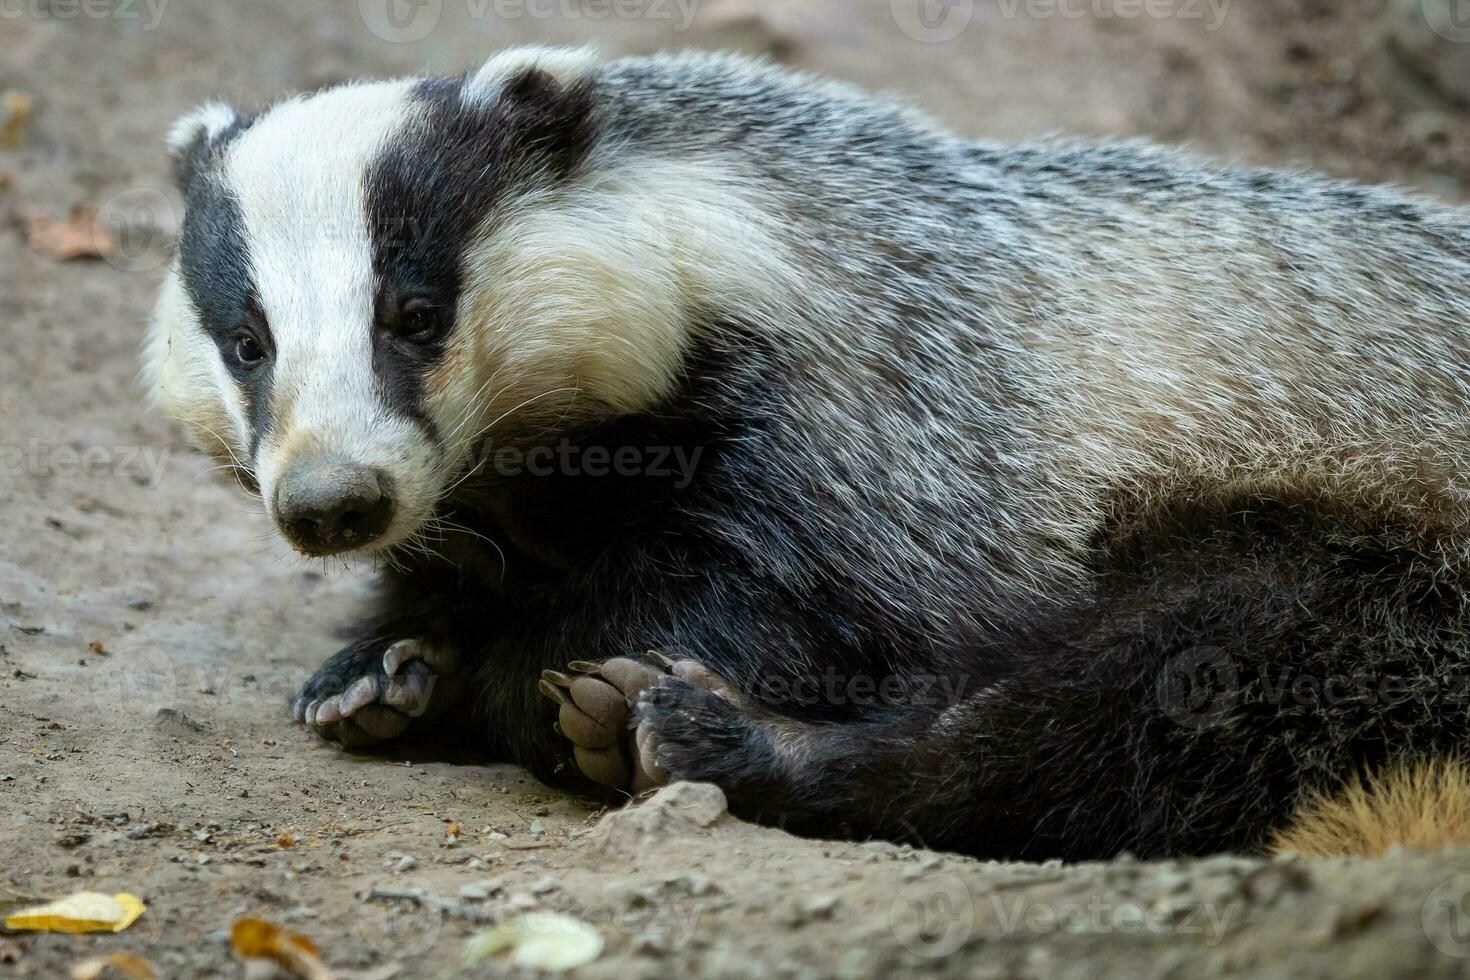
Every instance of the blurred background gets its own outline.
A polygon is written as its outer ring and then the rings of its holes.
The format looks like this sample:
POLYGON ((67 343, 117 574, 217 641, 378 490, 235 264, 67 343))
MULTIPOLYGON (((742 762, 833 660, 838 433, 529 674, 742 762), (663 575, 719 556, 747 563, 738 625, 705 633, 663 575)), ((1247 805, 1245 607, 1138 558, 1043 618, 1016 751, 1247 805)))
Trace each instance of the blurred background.
MULTIPOLYGON (((284 698, 330 652, 362 582, 290 558, 246 497, 212 479, 178 432, 146 411, 136 379, 136 350, 181 218, 161 140, 175 117, 208 97, 256 107, 290 93, 364 77, 470 70, 494 50, 514 43, 597 43, 607 57, 685 47, 735 49, 899 94, 971 137, 1008 141, 1051 132, 1148 138, 1238 162, 1312 167, 1347 177, 1399 183, 1452 202, 1470 199, 1470 0, 316 0, 0 0, 0 814, 0 898, 58 895, 79 885, 137 890, 151 903, 140 946, 158 949, 164 975, 207 975, 228 959, 217 937, 232 916, 262 910, 350 938, 328 951, 335 962, 377 968, 418 954, 451 961, 435 942, 469 929, 452 918, 391 919, 395 905, 363 901, 375 879, 417 866, 417 887, 450 896, 491 865, 539 903, 584 915, 623 907, 597 874, 626 885, 640 874, 574 843, 587 813, 506 767, 472 768, 399 756, 392 767, 341 755, 287 725, 284 698), (466 828, 464 851, 443 851, 447 823, 466 828), (550 868, 560 885, 530 892, 550 868)), ((686 945, 643 957, 632 922, 613 951, 654 977, 677 955, 703 970, 733 934, 721 963, 763 977, 778 959, 824 975, 841 949, 854 977, 972 952, 967 973, 1020 966, 1051 976, 1034 934, 1017 936, 968 920, 958 943, 906 942, 890 898, 939 874, 936 855, 876 867, 875 850, 810 844, 754 828, 720 853, 670 846, 648 864, 661 875, 694 866, 724 882, 725 899, 679 884, 681 900, 716 917, 686 945), (791 896, 842 899, 788 915, 791 896), (991 937, 981 954, 964 944, 973 932, 991 937)), ((1114 947, 1106 937, 1067 937, 1061 951, 1090 976, 1200 975, 1270 950, 1304 959, 1299 976, 1455 975, 1470 953, 1464 930, 1436 938, 1418 905, 1448 871, 1432 859, 1334 871, 1315 886, 1356 901, 1408 904, 1409 914, 1354 919, 1319 945, 1297 942, 1319 919, 1306 900, 1238 898, 1246 928, 1230 963, 1203 947, 1187 963, 1167 948, 1187 941, 1175 930, 1114 947)), ((39 940, 17 971, 58 977, 91 940, 39 940)), ((978 896, 997 871, 951 863, 942 887, 978 896)), ((1113 894, 1098 879, 1054 874, 1054 889, 1113 894)))
POLYGON ((527 42, 596 43, 610 56, 682 47, 733 48, 906 95, 969 135, 1008 139, 1054 130, 1188 142, 1207 152, 1262 162, 1307 162, 1348 175, 1407 181, 1443 194, 1458 194, 1470 166, 1466 107, 1470 105, 1470 6, 1462 0, 331 0, 309 4, 270 0, 223 4, 197 0, 0 0, 0 85, 34 100, 24 140, 8 139, 1 160, 31 195, 72 194, 83 200, 158 174, 157 137, 176 114, 204 96, 220 95, 252 106, 295 91, 383 73, 460 72, 500 46, 527 42))

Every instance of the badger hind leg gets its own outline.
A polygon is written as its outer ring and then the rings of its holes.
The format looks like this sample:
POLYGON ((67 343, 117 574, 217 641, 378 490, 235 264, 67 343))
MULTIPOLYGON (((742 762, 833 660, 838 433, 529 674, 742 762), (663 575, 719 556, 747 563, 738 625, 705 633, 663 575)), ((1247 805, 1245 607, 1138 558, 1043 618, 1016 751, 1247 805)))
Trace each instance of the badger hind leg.
MULTIPOLYGON (((752 818, 782 819, 787 811, 801 810, 806 779, 821 784, 799 758, 806 727, 750 705, 727 680, 692 659, 671 660, 654 650, 641 659, 615 658, 599 664, 577 662, 567 665, 572 674, 547 670, 538 685, 540 692, 558 705, 557 732, 571 744, 573 761, 582 775, 596 784, 618 792, 636 794, 678 779, 715 783, 725 788, 752 818)), ((840 742, 839 731, 861 743, 869 726, 851 724, 824 729, 824 746, 830 754, 840 742)))
MULTIPOLYGON (((843 723, 772 717, 675 678, 663 678, 639 694, 632 722, 657 749, 656 762, 672 778, 714 781, 725 790, 733 811, 815 835, 893 838, 996 857, 1088 859, 1129 851, 1144 857, 1266 848, 1301 800, 1362 770, 1387 766, 1411 751, 1425 757, 1453 753, 1470 741, 1463 681, 1470 670, 1470 615, 1453 572, 1412 546, 1412 536, 1366 515, 1345 514, 1304 502, 1252 499, 1164 518, 1100 549, 1094 592, 1082 602, 1045 609, 971 651, 976 663, 1007 662, 1007 673, 951 705, 843 723)), ((1403 810, 1430 799, 1452 823, 1461 785, 1452 779, 1426 791, 1369 794, 1383 842, 1409 843, 1403 810)))
POLYGON ((664 684, 684 684, 729 704, 736 698, 729 683, 693 659, 672 660, 653 650, 642 659, 614 658, 600 664, 577 662, 567 665, 572 674, 546 670, 537 686, 541 693, 558 705, 557 732, 571 744, 574 763, 584 776, 597 784, 618 791, 637 793, 668 782, 668 773, 660 763, 661 746, 654 728, 633 723, 640 701, 661 689, 664 684))

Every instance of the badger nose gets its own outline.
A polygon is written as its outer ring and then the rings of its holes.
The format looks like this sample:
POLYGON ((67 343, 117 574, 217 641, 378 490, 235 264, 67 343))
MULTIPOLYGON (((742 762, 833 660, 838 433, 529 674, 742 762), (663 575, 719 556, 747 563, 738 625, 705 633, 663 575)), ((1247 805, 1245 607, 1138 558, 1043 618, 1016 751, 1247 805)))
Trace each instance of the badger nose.
POLYGON ((278 522, 291 542, 307 553, 322 555, 350 550, 371 543, 385 532, 393 516, 394 503, 386 488, 387 480, 381 472, 371 467, 334 460, 315 459, 294 462, 287 468, 276 488, 274 507, 278 522))

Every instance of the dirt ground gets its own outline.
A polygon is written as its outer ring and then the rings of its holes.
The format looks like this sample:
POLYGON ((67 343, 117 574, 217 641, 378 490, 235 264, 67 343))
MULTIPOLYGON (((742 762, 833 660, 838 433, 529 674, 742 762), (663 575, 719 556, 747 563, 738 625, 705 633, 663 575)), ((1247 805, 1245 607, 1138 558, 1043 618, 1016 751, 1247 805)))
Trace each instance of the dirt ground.
MULTIPOLYGON (((906 973, 979 977, 1470 976, 1470 851, 1316 861, 1225 856, 1184 863, 1018 864, 980 862, 889 845, 817 842, 737 822, 697 787, 605 819, 516 771, 423 746, 376 757, 345 755, 288 724, 285 698, 333 648, 363 580, 292 559, 245 497, 216 481, 177 431, 144 410, 134 356, 179 215, 160 138, 176 115, 208 96, 257 105, 287 92, 365 76, 464 69, 505 43, 597 40, 608 55, 678 46, 735 47, 905 94, 970 135, 1007 139, 1051 131, 1145 136, 1240 161, 1310 165, 1346 176, 1400 182, 1453 201, 1470 196, 1470 26, 1439 0, 1038 0, 853 2, 702 0, 391 0, 407 18, 392 30, 383 0, 303 4, 280 0, 0 0, 0 129, 0 877, 0 907, 85 889, 138 893, 149 912, 122 935, 0 937, 0 976, 55 977, 97 952, 141 951, 164 977, 241 976, 225 939, 236 918, 258 914, 311 936, 343 977, 438 977, 453 972, 465 938, 504 912, 539 908, 572 914, 602 931, 606 950, 577 976, 883 977, 906 973), (95 211, 114 237, 109 258, 60 261, 47 252, 42 220, 76 210, 95 211)), ((515 975, 519 968, 489 959, 464 975, 515 975)))

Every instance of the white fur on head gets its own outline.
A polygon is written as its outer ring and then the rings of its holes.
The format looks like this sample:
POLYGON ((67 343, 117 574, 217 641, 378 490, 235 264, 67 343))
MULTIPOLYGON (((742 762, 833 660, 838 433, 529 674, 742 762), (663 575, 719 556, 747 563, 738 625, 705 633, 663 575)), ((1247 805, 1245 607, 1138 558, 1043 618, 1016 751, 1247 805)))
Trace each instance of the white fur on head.
POLYGON ((238 388, 229 375, 215 345, 204 330, 185 289, 177 258, 169 269, 158 297, 145 342, 142 375, 154 406, 169 417, 185 424, 205 450, 221 463, 245 466, 250 438, 245 406, 238 388))
POLYGON ((531 69, 535 69, 548 75, 560 84, 567 85, 589 76, 595 71, 601 60, 598 50, 594 46, 562 47, 530 45, 505 50, 487 60, 477 72, 467 80, 462 93, 462 100, 466 105, 483 103, 493 98, 505 82, 531 69))
POLYGON ((169 130, 165 142, 171 154, 177 157, 184 154, 201 139, 213 139, 230 127, 238 117, 236 110, 221 101, 209 101, 197 107, 178 119, 169 130))

